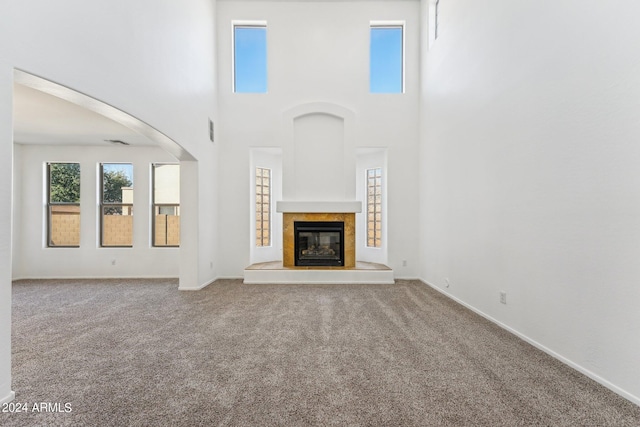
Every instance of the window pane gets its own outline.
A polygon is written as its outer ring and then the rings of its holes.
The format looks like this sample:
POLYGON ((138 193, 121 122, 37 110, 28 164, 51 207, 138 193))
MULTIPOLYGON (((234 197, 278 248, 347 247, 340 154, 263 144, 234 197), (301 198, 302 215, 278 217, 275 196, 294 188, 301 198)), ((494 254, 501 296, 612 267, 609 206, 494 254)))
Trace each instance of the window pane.
POLYGON ((133 234, 133 208, 130 206, 103 206, 102 227, 102 246, 132 246, 133 234))
POLYGON ((180 204, 180 166, 176 164, 157 164, 153 165, 154 181, 154 204, 180 204))
POLYGON ((48 173, 48 237, 48 247, 78 247, 80 243, 80 165, 76 163, 49 163, 47 167, 48 173))
POLYGON ((372 247, 381 247, 382 223, 382 203, 381 192, 382 188, 381 183, 382 168, 367 169, 367 195, 367 246, 372 247))
POLYGON ((77 163, 49 163, 49 199, 50 203, 80 203, 80 165, 77 163))
POLYGON ((106 164, 102 164, 103 203, 133 203, 133 168, 132 164, 106 164))
POLYGON ((402 93, 403 89, 403 28, 400 26, 379 26, 381 27, 372 26, 370 33, 370 93, 402 93))
POLYGON ((234 92, 241 93, 267 93, 267 71, 266 30, 266 26, 234 26, 234 92))
POLYGON ((76 247, 80 245, 80 206, 76 205, 50 205, 49 234, 49 247, 62 246, 72 246, 76 247))
POLYGON ((269 192, 270 182, 270 169, 262 168, 256 168, 255 174, 256 178, 256 246, 261 247, 270 245, 270 209, 271 209, 269 192))
POLYGON ((153 181, 154 223, 153 245, 157 247, 164 246, 180 246, 180 216, 179 212, 180 196, 180 166, 175 164, 153 164, 153 181))

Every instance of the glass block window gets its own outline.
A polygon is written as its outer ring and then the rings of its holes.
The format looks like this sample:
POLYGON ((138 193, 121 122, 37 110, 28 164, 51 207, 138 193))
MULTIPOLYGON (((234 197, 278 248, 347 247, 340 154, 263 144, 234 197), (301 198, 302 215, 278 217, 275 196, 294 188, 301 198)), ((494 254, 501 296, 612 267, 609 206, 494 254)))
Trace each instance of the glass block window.
POLYGON ((48 230, 47 247, 79 247, 80 243, 80 163, 47 163, 48 187, 48 230))
POLYGON ((367 178, 367 246, 378 248, 382 246, 382 168, 375 168, 366 170, 367 178))
POLYGON ((262 247, 270 246, 271 242, 270 238, 271 200, 271 169, 263 168, 258 167, 256 170, 255 186, 256 198, 255 209, 256 207, 256 247, 262 247))

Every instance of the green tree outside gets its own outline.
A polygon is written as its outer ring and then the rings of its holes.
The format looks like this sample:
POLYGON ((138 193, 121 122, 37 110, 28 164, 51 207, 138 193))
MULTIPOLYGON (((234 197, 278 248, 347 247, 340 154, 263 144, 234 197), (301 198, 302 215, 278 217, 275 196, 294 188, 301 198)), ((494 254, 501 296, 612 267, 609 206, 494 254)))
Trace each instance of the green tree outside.
POLYGON ((52 163, 49 165, 50 179, 50 203, 80 203, 80 164, 76 163, 52 163))
POLYGON ((106 171, 103 172, 103 203, 122 203, 122 187, 132 187, 133 183, 123 170, 112 170, 106 171))

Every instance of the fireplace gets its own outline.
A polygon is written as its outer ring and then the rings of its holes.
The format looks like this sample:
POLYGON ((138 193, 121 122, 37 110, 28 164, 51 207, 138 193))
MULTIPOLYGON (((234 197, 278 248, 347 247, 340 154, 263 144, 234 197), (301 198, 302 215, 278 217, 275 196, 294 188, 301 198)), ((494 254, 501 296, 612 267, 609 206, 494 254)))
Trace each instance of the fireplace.
MULTIPOLYGON (((353 269, 356 267, 355 246, 355 213, 351 212, 342 213, 336 212, 328 212, 326 213, 314 211, 310 212, 285 212, 283 214, 283 266, 287 268, 308 269, 353 269), (342 233, 340 237, 341 244, 339 248, 342 261, 341 263, 333 263, 329 265, 327 261, 321 262, 308 262, 308 259, 299 264, 297 260, 299 251, 298 246, 300 243, 295 232, 295 223, 312 223, 307 225, 314 227, 322 223, 330 223, 333 227, 337 223, 342 225, 342 233)), ((305 230, 304 232, 313 232, 313 230, 305 230)), ((306 256, 308 257, 310 253, 307 251, 306 256)), ((307 238, 311 236, 305 235, 307 238)), ((306 244, 303 240, 302 244, 306 244)), ((332 248, 335 252, 336 248, 332 248)))
POLYGON ((294 221, 295 266, 335 266, 340 267, 344 266, 344 221, 330 221, 326 222, 314 221, 294 221))

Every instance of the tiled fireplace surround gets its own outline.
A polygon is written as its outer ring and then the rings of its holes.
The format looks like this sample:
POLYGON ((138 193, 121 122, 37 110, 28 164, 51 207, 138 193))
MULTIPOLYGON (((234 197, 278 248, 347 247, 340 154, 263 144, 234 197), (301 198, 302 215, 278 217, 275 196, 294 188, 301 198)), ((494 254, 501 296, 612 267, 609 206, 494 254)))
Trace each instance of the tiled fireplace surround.
POLYGON ((305 213, 283 213, 283 266, 288 268, 309 269, 328 269, 355 268, 356 264, 355 249, 355 213, 305 213), (300 266, 295 266, 295 250, 294 221, 325 222, 344 222, 344 267, 340 266, 327 267, 309 266, 304 267, 300 266))
POLYGON ((356 269, 355 213, 361 211, 361 202, 278 202, 276 210, 283 213, 283 267, 305 270, 314 269, 356 269), (295 266, 295 247, 294 224, 297 221, 322 222, 330 222, 335 221, 344 222, 344 266, 323 267, 313 266, 295 266))

